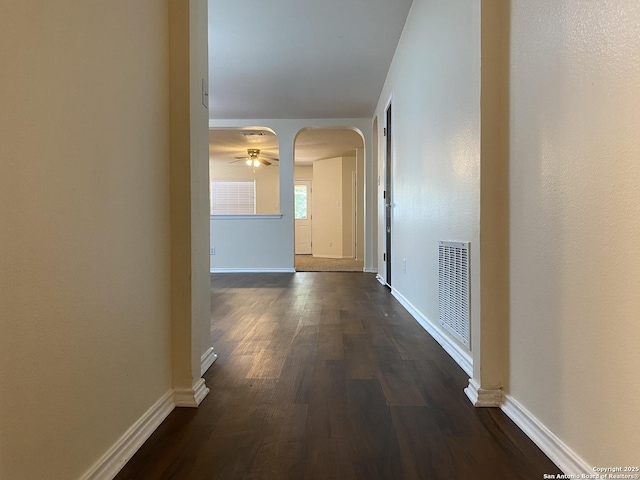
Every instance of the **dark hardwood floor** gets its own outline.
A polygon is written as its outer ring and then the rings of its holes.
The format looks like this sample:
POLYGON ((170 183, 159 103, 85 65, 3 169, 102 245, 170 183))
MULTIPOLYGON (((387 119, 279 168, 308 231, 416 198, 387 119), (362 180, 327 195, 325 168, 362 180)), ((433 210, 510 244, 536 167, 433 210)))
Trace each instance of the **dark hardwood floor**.
POLYGON ((295 274, 221 274, 212 276, 212 341, 219 358, 204 377, 211 391, 198 409, 176 409, 118 475, 116 479, 319 479, 435 479, 494 480, 541 479, 544 473, 559 473, 557 468, 499 409, 475 409, 462 392, 469 378, 370 273, 299 273, 295 274))

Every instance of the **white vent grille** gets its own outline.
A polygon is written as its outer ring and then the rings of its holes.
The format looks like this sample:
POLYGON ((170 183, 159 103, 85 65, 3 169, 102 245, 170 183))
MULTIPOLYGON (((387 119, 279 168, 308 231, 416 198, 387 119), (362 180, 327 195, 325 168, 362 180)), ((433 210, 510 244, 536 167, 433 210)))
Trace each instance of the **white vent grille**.
POLYGON ((439 241, 439 323, 448 330, 466 346, 470 347, 470 299, 469 276, 469 243, 439 241))

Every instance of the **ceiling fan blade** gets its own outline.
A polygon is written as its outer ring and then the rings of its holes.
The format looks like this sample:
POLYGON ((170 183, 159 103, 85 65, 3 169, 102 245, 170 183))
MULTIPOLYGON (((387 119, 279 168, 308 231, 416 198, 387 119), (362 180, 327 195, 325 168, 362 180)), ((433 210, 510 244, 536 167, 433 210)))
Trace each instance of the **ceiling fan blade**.
POLYGON ((265 158, 272 161, 279 161, 279 159, 278 158, 270 157, 264 157, 264 156, 261 158, 265 158))
POLYGON ((260 157, 262 158, 258 158, 257 160, 264 165, 267 166, 271 165, 271 162, 270 162, 264 158, 260 157))
POLYGON ((241 156, 239 157, 233 157, 240 160, 246 160, 250 158, 246 156, 241 156))
POLYGON ((229 164, 232 164, 240 162, 246 159, 242 158, 240 158, 240 159, 229 162, 229 164))

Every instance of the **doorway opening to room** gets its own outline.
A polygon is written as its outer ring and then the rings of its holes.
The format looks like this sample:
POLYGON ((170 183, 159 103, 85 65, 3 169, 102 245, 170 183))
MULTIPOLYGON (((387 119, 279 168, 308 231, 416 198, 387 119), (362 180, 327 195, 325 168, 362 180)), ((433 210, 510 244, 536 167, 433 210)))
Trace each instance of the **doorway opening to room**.
POLYGON ((337 128, 306 128, 299 132, 294 145, 294 180, 295 214, 294 240, 295 250, 294 264, 296 271, 364 271, 364 143, 361 134, 351 128, 341 127, 337 128))

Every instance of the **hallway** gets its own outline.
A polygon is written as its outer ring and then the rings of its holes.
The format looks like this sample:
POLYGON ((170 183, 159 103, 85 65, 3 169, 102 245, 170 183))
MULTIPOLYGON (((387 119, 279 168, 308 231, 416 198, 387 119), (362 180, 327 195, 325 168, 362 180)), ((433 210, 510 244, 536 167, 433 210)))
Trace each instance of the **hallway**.
POLYGON ((211 392, 198 409, 176 409, 118 475, 117 480, 134 479, 394 479, 538 479, 545 473, 558 473, 557 467, 498 409, 475 409, 462 392, 469 378, 370 273, 299 273, 295 274, 221 274, 212 276, 212 340, 219 358, 204 376, 211 392))

